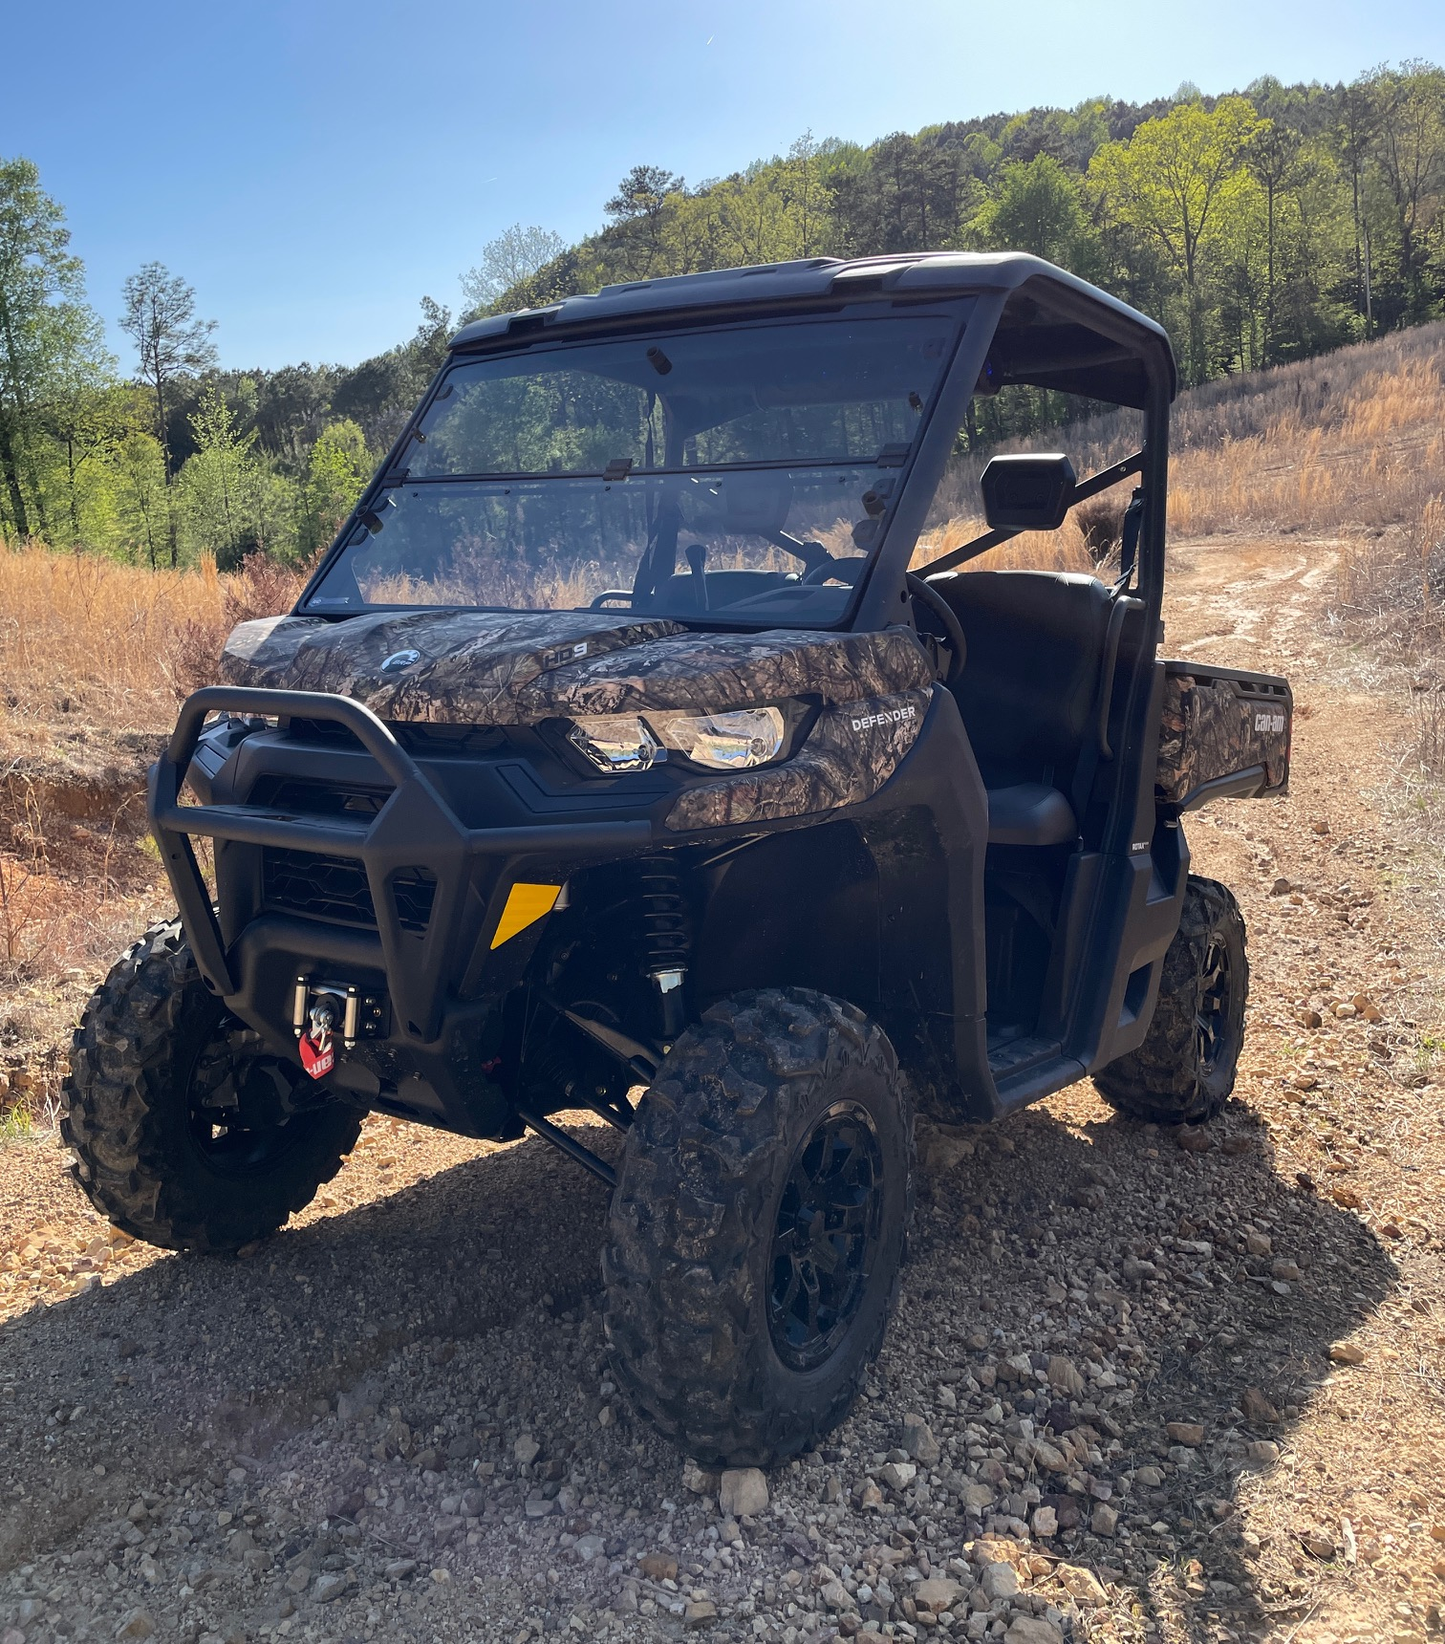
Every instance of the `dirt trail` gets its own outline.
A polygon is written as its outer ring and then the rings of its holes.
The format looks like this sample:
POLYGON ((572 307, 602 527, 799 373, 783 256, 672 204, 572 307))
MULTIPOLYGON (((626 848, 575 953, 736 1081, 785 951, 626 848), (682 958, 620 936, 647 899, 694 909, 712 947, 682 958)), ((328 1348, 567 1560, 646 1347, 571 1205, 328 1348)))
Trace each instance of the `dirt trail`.
POLYGON ((675 1637, 684 1632, 792 1644, 883 1628, 901 1637, 1318 1641, 1425 1638, 1445 1592, 1445 1300, 1440 1213, 1445 1164, 1433 1067, 1434 916, 1413 843, 1380 801, 1401 716, 1343 674, 1324 634, 1332 545, 1215 540, 1177 548, 1168 613, 1169 653, 1288 672, 1299 703, 1292 796, 1278 803, 1223 805, 1189 823, 1196 867, 1233 885, 1248 916, 1255 990, 1240 1098, 1191 1152, 1173 1134, 1120 1121, 1083 1085, 971 1141, 934 1137, 900 1315, 861 1408, 821 1453, 774 1474, 769 1508, 739 1524, 719 1513, 715 1487, 632 1419, 606 1376, 596 1306, 604 1192, 539 1141, 486 1147, 373 1121, 347 1168, 311 1209, 247 1260, 225 1262, 115 1246, 69 1184, 52 1138, 0 1148, 0 1642, 127 1636, 189 1641, 675 1637), (941 1454, 900 1472, 902 1420, 916 1412, 930 1424, 941 1454), (937 1616, 928 1576, 959 1587, 937 1616), (1010 1562, 1020 1593, 984 1569, 1010 1562))

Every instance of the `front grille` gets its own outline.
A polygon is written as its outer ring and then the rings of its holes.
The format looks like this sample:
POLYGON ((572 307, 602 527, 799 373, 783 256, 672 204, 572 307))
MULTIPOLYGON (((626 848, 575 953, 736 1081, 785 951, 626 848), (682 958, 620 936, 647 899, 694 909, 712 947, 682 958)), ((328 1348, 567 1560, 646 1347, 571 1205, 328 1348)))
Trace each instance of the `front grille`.
POLYGON ((362 785, 342 786, 335 783, 279 776, 264 776, 257 780, 250 793, 250 803, 282 811, 313 815, 341 815, 362 818, 377 815, 393 791, 389 788, 362 785))
POLYGON ((428 869, 414 868, 398 874, 392 879, 392 891, 398 919, 403 929, 419 933, 426 931, 432 914, 436 889, 436 878, 428 869))
MULTIPOLYGON (((269 907, 335 923, 375 929, 376 913, 364 865, 359 860, 270 847, 263 851, 263 897, 269 907)), ((392 888, 398 920, 404 930, 420 934, 426 930, 432 914, 436 888, 435 876, 424 868, 410 868, 393 875, 392 888)))

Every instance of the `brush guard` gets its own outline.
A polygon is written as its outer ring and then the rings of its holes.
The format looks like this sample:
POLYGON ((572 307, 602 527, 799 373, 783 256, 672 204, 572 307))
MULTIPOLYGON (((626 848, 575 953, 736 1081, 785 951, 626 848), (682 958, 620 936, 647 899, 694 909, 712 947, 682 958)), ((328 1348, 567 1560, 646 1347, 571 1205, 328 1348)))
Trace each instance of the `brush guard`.
POLYGON ((227 947, 191 842, 195 836, 349 858, 363 864, 376 912, 377 931, 396 1028, 420 1043, 436 1038, 471 867, 478 857, 503 858, 505 883, 526 857, 573 863, 643 853, 652 844, 652 826, 644 819, 473 829, 465 825, 384 723, 360 702, 328 693, 218 686, 199 690, 185 701, 166 751, 149 770, 148 815, 200 974, 209 989, 226 1000, 238 992, 227 947), (182 789, 209 713, 326 721, 352 733, 394 788, 373 817, 299 816, 276 808, 246 804, 181 804, 182 789), (392 877, 421 865, 436 875, 435 911, 423 934, 403 930, 391 890, 392 877))

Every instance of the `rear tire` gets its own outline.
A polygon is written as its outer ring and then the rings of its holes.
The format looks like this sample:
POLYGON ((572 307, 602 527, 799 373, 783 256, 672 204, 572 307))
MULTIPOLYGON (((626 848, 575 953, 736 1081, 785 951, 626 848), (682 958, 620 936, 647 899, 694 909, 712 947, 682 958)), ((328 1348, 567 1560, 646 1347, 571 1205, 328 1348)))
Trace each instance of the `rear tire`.
POLYGON ((1218 1115, 1233 1088, 1243 1039, 1249 977, 1245 923, 1233 893, 1214 880, 1190 875, 1179 929, 1166 953, 1156 1010, 1143 1044, 1094 1075, 1094 1083, 1108 1104, 1130 1117, 1158 1123, 1202 1123, 1218 1115))
POLYGON ((131 1236, 168 1249, 231 1250, 276 1230, 336 1174, 360 1133, 362 1114, 309 1089, 305 1074, 274 1056, 207 991, 177 921, 156 925, 120 959, 90 1001, 74 1037, 61 1136, 76 1154, 75 1176, 95 1207, 131 1236), (230 1110, 210 1104, 223 1087, 245 1105, 230 1110))
POLYGON ((636 1407, 688 1454, 706 1465, 764 1466, 807 1448, 848 1414, 894 1307, 912 1198, 913 1114, 893 1050, 881 1029, 852 1007, 814 992, 789 988, 739 994, 714 1006, 679 1038, 641 1104, 624 1146, 604 1260, 607 1335, 614 1371, 636 1407))

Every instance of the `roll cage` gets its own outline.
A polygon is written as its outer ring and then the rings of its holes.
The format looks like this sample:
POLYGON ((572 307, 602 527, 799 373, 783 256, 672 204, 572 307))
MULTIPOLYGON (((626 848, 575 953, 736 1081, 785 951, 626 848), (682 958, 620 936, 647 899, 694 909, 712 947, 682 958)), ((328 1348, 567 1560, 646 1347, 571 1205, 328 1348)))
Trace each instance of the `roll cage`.
MULTIPOLYGON (((475 321, 452 338, 447 360, 300 596, 295 610, 321 616, 345 616, 310 603, 359 523, 372 519, 385 491, 407 479, 403 458, 454 364, 539 339, 580 340, 655 331, 661 326, 778 317, 877 303, 897 307, 970 297, 974 304, 919 435, 906 452, 897 453, 898 482, 880 523, 878 542, 836 629, 870 632, 897 622, 908 601, 904 578, 935 491, 947 469, 971 399, 1015 384, 1048 388, 1143 411, 1143 446, 1126 462, 1079 482, 1070 506, 1136 474, 1141 481, 1134 588, 1156 617, 1162 597, 1168 411, 1177 383, 1172 351, 1163 328, 1110 295, 1035 257, 1015 253, 989 255, 944 253, 844 261, 828 259, 634 282, 534 310, 475 321)), ((991 532, 925 568, 925 576, 938 573, 1007 540, 1013 531, 991 532)), ((720 629, 769 625, 711 612, 700 625, 720 629)))

